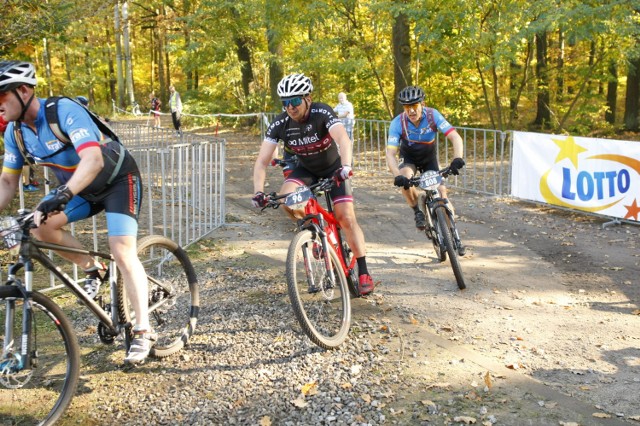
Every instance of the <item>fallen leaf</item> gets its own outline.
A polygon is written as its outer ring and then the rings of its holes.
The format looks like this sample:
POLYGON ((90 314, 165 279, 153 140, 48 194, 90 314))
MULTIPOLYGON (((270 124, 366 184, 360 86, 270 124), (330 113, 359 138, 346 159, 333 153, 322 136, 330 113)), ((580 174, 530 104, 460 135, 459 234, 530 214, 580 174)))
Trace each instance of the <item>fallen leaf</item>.
POLYGON ((368 394, 362 394, 361 396, 362 400, 366 403, 370 403, 371 401, 371 396, 368 394))
POLYGON ((306 384, 302 387, 301 391, 303 395, 315 395, 317 392, 317 382, 314 381, 306 384))
POLYGON ((484 376, 484 381, 486 386, 490 389, 492 388, 492 381, 490 373, 487 371, 484 376))
POLYGON ((347 382, 346 382, 341 385, 341 387, 344 389, 350 389, 354 386, 351 383, 347 382))
POLYGON ((561 426, 579 426, 579 423, 573 422, 566 422, 560 421, 559 424, 561 426))
POLYGON ((461 422, 467 424, 474 424, 476 423, 476 419, 472 417, 464 416, 458 416, 454 417, 454 422, 461 422))
POLYGON ((597 412, 592 414, 592 416, 596 418, 611 418, 611 415, 610 415, 606 413, 597 412))
POLYGON ((301 395, 295 400, 291 401, 291 402, 295 407, 299 408, 303 408, 307 406, 309 404, 305 401, 304 396, 305 395, 301 395))
POLYGON ((640 315, 640 309, 639 309, 632 311, 632 314, 635 315, 640 315))
POLYGON ((266 416, 265 416, 260 419, 260 426, 271 426, 272 424, 270 417, 266 416))

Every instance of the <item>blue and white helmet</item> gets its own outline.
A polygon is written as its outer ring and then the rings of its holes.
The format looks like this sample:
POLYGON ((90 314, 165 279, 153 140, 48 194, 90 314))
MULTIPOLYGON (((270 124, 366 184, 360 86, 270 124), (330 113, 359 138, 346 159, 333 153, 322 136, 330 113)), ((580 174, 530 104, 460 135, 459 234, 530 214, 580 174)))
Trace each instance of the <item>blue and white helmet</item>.
POLYGON ((16 88, 24 84, 36 86, 37 82, 34 66, 31 63, 19 61, 0 61, 0 92, 5 92, 16 88))
POLYGON ((298 96, 308 96, 313 90, 313 86, 310 79, 303 74, 292 74, 285 77, 278 83, 277 90, 278 96, 281 98, 288 98, 298 96))

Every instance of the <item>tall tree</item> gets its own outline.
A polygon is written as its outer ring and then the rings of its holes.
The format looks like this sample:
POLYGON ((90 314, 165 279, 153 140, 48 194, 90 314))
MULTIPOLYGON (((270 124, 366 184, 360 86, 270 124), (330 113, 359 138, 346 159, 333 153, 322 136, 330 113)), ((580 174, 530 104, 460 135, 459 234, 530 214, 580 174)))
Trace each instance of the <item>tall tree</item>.
MULTIPOLYGON (((406 86, 412 85, 411 60, 411 49, 408 17, 405 13, 401 12, 395 16, 392 32, 393 58, 394 70, 394 99, 396 99, 399 92, 406 86)), ((398 103, 394 101, 394 114, 399 114, 402 110, 402 106, 398 103)))
POLYGON ((551 116, 550 102, 549 85, 547 62, 547 51, 548 43, 546 31, 541 31, 535 36, 536 56, 536 116, 532 124, 545 128, 550 126, 551 116))

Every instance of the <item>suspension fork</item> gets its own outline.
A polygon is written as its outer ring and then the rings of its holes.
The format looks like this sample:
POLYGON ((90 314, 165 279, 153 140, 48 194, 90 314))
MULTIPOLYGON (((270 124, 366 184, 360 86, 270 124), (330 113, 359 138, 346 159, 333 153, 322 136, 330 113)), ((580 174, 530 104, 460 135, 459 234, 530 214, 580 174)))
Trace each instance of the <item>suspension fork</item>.
MULTIPOLYGON (((16 346, 15 336, 13 332, 15 323, 16 304, 15 300, 6 300, 5 333, 4 340, 3 355, 19 353, 18 361, 18 365, 9 365, 13 371, 19 371, 33 366, 35 360, 31 358, 32 336, 32 301, 29 295, 31 293, 33 284, 33 262, 29 259, 24 260, 21 258, 18 263, 12 265, 9 269, 8 282, 17 282, 16 277, 17 272, 24 266, 25 272, 25 280, 23 284, 16 286, 22 294, 23 305, 22 330, 19 349, 16 346)), ((0 362, 0 370, 5 369, 2 365, 8 359, 2 359, 0 362)), ((34 358, 37 357, 37 350, 34 354, 34 358)))

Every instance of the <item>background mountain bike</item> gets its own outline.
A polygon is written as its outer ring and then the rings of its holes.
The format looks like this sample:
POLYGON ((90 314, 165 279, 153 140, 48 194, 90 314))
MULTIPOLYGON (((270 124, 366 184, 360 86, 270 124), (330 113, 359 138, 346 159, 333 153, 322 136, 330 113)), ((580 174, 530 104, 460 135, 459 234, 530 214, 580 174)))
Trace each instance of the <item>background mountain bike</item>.
MULTIPOLYGON (((70 403, 76 391, 80 369, 80 349, 72 325, 63 311, 53 298, 34 290, 34 259, 57 277, 98 319, 97 333, 101 341, 108 344, 115 342, 117 336, 123 335, 126 350, 129 346, 133 323, 135 319, 115 263, 111 254, 67 247, 39 241, 29 235, 33 225, 33 213, 23 210, 15 217, 5 218, 0 226, 0 232, 5 244, 19 259, 8 268, 8 279, 0 288, 0 369, 0 424, 52 424, 58 420, 70 403), (108 296, 99 295, 96 300, 90 299, 86 292, 42 251, 51 250, 87 254, 109 261, 108 276, 111 291, 108 296), (23 280, 16 274, 24 268, 23 280)), ((185 251, 174 242, 162 236, 152 235, 138 240, 138 254, 149 279, 149 311, 151 324, 159 339, 151 351, 151 356, 161 358, 177 352, 187 343, 195 328, 199 309, 199 292, 195 271, 185 251)))
POLYGON ((445 261, 448 255, 459 289, 465 289, 466 286, 458 257, 464 255, 464 249, 461 243, 452 211, 448 206, 448 200, 439 196, 437 188, 450 173, 451 168, 447 167, 439 171, 427 171, 409 180, 412 186, 418 186, 425 191, 419 197, 419 206, 425 214, 427 225, 425 229, 425 234, 432 242, 436 255, 441 262, 445 261))
POLYGON ((278 208, 282 203, 295 210, 304 208, 305 216, 297 222, 298 232, 289 245, 286 262, 286 272, 288 292, 296 318, 307 336, 317 345, 326 349, 336 348, 346 340, 351 322, 351 311, 350 296, 359 297, 357 262, 341 231, 333 212, 333 206, 329 192, 335 183, 333 179, 326 178, 309 187, 303 186, 294 192, 282 195, 269 194, 267 207, 278 208), (327 208, 323 208, 318 201, 317 196, 324 192, 327 208))

